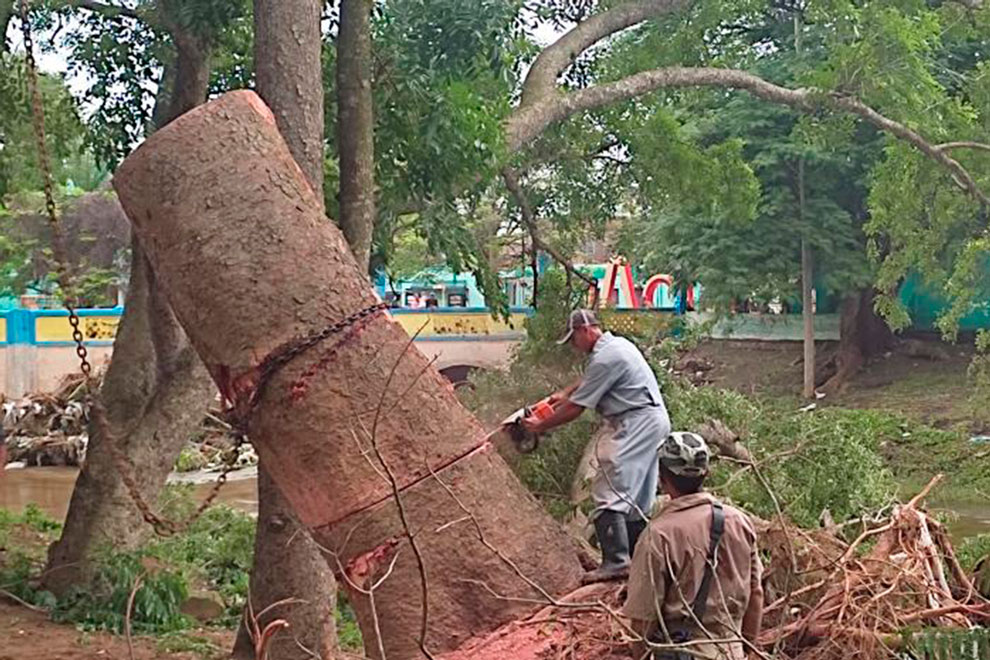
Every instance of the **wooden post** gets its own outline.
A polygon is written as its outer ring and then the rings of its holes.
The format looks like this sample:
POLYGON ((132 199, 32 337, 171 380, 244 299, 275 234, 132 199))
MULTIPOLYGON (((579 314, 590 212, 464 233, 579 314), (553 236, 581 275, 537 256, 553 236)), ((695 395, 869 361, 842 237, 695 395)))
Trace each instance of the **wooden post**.
MULTIPOLYGON (((575 587, 582 572, 569 538, 516 479, 495 450, 477 420, 460 405, 451 388, 385 311, 380 311, 298 355, 271 377, 249 419, 248 434, 277 484, 327 553, 333 569, 364 589, 395 567, 375 593, 376 623, 369 599, 349 585, 349 595, 357 610, 368 652, 378 656, 377 629, 389 659, 420 657, 421 582, 415 554, 405 534, 413 532, 428 575, 428 648, 434 652, 456 648, 463 640, 531 611, 535 606, 493 596, 540 598, 505 560, 553 594, 575 587), (401 522, 388 473, 395 477, 409 530, 401 522), (503 558, 481 543, 475 521, 503 558)), ((321 330, 379 301, 336 227, 324 220, 322 209, 279 134, 269 110, 253 92, 232 92, 182 117, 147 140, 119 167, 113 183, 184 328, 225 397, 240 405, 255 392, 261 362, 285 344, 321 330)))

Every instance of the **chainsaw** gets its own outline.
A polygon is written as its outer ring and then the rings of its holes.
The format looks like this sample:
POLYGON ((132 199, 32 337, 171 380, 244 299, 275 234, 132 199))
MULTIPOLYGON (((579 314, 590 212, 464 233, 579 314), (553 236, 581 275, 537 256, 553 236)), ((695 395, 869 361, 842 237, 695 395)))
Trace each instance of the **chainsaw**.
POLYGON ((549 403, 549 399, 544 399, 534 404, 521 408, 513 413, 500 423, 499 430, 504 431, 512 441, 518 453, 531 453, 538 448, 540 436, 527 431, 521 423, 523 419, 532 416, 541 420, 549 418, 554 412, 554 407, 549 403))

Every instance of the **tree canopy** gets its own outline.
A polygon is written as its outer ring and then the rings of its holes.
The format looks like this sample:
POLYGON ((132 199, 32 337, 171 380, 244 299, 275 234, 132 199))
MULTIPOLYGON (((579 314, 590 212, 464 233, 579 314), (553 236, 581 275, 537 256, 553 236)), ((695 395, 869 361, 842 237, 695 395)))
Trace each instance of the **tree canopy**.
MULTIPOLYGON (((940 323, 948 335, 977 298, 986 295, 986 190, 990 188, 990 150, 981 145, 990 118, 990 82, 987 75, 989 12, 973 3, 891 0, 806 3, 649 1, 473 0, 392 0, 377 4, 372 23, 376 201, 372 269, 388 269, 419 240, 456 270, 473 270, 493 306, 504 305, 491 256, 492 239, 534 234, 533 244, 566 260, 587 241, 620 226, 625 252, 641 264, 704 281, 711 303, 725 307, 734 297, 794 298, 802 238, 816 253, 819 286, 832 294, 876 284, 879 309, 895 327, 909 322, 895 295, 898 283, 915 271, 954 303, 940 323), (797 213, 797 162, 804 168, 805 213, 797 213), (518 196, 500 178, 507 165, 520 174, 518 196), (554 33, 551 47, 539 42, 554 33)), ((173 81, 177 39, 198 39, 211 50, 211 92, 253 85, 250 3, 206 0, 75 2, 50 0, 36 21, 87 83, 81 99, 72 99, 58 80, 44 78, 53 152, 80 153, 112 168, 143 136, 154 119, 155 100, 173 81)), ((24 101, 5 93, 0 122, 5 148, 0 157, 0 179, 31 188, 31 142, 24 101)), ((326 7, 324 62, 327 127, 335 122, 336 8, 326 7)), ((337 182, 335 133, 326 130, 328 214, 335 215, 337 182)), ((19 78, 17 54, 4 59, 6 85, 19 78)))

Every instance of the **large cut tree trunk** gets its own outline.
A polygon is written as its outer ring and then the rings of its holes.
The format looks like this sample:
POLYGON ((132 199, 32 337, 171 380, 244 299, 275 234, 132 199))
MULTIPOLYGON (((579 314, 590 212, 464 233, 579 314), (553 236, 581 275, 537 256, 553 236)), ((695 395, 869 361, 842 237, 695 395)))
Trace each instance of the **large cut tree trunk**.
MULTIPOLYGON (((128 463, 145 501, 153 506, 185 442, 193 436, 216 389, 175 318, 135 236, 132 240, 131 279, 111 362, 99 393, 108 415, 107 423, 128 463)), ((50 547, 44 586, 57 594, 88 581, 92 552, 101 546, 132 547, 149 531, 124 485, 105 438, 96 424, 90 423, 87 457, 75 486, 61 538, 50 547)), ((209 47, 195 39, 181 39, 174 67, 167 67, 154 119, 160 127, 205 100, 209 74, 209 47)))
POLYGON ((872 288, 865 288, 843 299, 840 311, 840 343, 834 359, 836 371, 821 388, 823 392, 831 394, 841 391, 852 377, 856 375, 869 359, 889 349, 893 340, 893 336, 886 322, 876 314, 874 307, 874 292, 872 288))
POLYGON ((373 0, 342 0, 340 8, 340 22, 337 46, 336 79, 338 112, 337 127, 337 143, 340 175, 339 192, 339 224, 359 264, 364 270, 368 270, 375 216, 373 100, 371 82, 371 50, 370 17, 373 0))
POLYGON ((421 556, 427 578, 427 647, 436 651, 455 648, 469 637, 492 629, 537 607, 518 598, 539 600, 539 593, 521 574, 557 594, 575 587, 582 571, 568 537, 512 475, 475 418, 459 404, 452 388, 412 343, 400 325, 384 311, 338 229, 324 220, 321 206, 300 173, 267 108, 253 92, 233 92, 189 114, 153 136, 122 164, 113 182, 182 323, 223 394, 247 414, 247 432, 277 484, 347 582, 370 654, 380 656, 379 642, 390 660, 419 657, 424 595, 417 556, 421 556), (255 406, 249 408, 266 356, 283 355, 285 344, 324 330, 376 303, 375 311, 297 355, 268 378, 255 406), (364 593, 377 584, 373 599, 364 593))
MULTIPOLYGON (((316 656, 323 659, 333 658, 337 645, 335 624, 336 586, 333 575, 308 531, 300 525, 289 505, 268 474, 265 462, 260 461, 258 484, 259 513, 250 583, 250 595, 254 612, 260 612, 287 598, 294 601, 272 609, 257 622, 262 629, 274 619, 283 619, 290 624, 289 629, 273 638, 269 650, 269 660, 307 660, 316 656)), ((321 67, 320 4, 318 0, 255 0, 255 58, 258 92, 273 110, 277 124, 291 152, 318 200, 322 205, 323 149, 323 93, 321 67)), ((251 637, 242 623, 234 649, 234 657, 249 659, 255 658, 251 637)))

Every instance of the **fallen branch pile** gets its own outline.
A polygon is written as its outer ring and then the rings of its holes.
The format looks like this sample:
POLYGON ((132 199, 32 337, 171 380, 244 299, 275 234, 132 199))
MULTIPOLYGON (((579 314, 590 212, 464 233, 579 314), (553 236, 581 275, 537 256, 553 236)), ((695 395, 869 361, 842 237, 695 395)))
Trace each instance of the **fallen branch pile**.
POLYGON ((63 378, 54 391, 47 393, 34 393, 18 399, 0 400, 2 411, 0 418, 6 438, 9 460, 32 466, 51 465, 79 465, 84 459, 88 441, 87 426, 89 413, 87 385, 83 374, 73 374, 63 378))
MULTIPOLYGON (((957 561, 945 528, 918 505, 942 476, 938 476, 907 504, 895 507, 888 518, 881 523, 865 530, 836 557, 801 576, 807 584, 794 586, 794 590, 767 603, 765 628, 759 643, 765 649, 775 649, 793 660, 826 660, 850 658, 897 658, 913 637, 904 631, 922 633, 927 629, 971 630, 990 624, 990 601, 981 596, 957 561)), ((775 554, 771 563, 770 579, 776 583, 773 564, 781 559, 775 554)))
MULTIPOLYGON (((33 393, 17 399, 5 399, 0 394, 0 418, 7 444, 9 461, 22 463, 26 466, 80 466, 84 460, 88 443, 89 403, 90 387, 81 373, 73 373, 64 377, 52 392, 33 393)), ((229 425, 222 421, 215 412, 207 412, 196 437, 190 439, 182 462, 184 470, 207 469, 221 469, 226 453, 232 445, 228 435, 229 425)), ((245 442, 239 450, 237 466, 242 467, 255 464, 257 459, 251 446, 245 442)), ((97 384, 102 383, 104 369, 94 377, 97 384)))
MULTIPOLYGON (((777 522, 758 521, 761 550, 770 556, 764 576, 765 604, 764 630, 759 639, 759 657, 783 660, 896 660, 900 658, 921 657, 943 660, 976 660, 990 657, 990 632, 979 627, 990 625, 990 602, 980 594, 957 561, 945 528, 922 509, 920 503, 941 477, 937 477, 911 501, 872 518, 852 543, 846 543, 833 530, 802 530, 788 524, 786 530, 777 522), (907 646, 927 648, 926 641, 942 636, 958 642, 966 632, 981 633, 954 648, 963 648, 961 655, 942 652, 909 655, 907 646)), ((442 660, 547 660, 592 658, 599 660, 629 658, 630 629, 619 615, 624 593, 621 584, 585 586, 525 620, 510 623, 490 635, 471 640, 455 652, 443 655, 442 660)))

